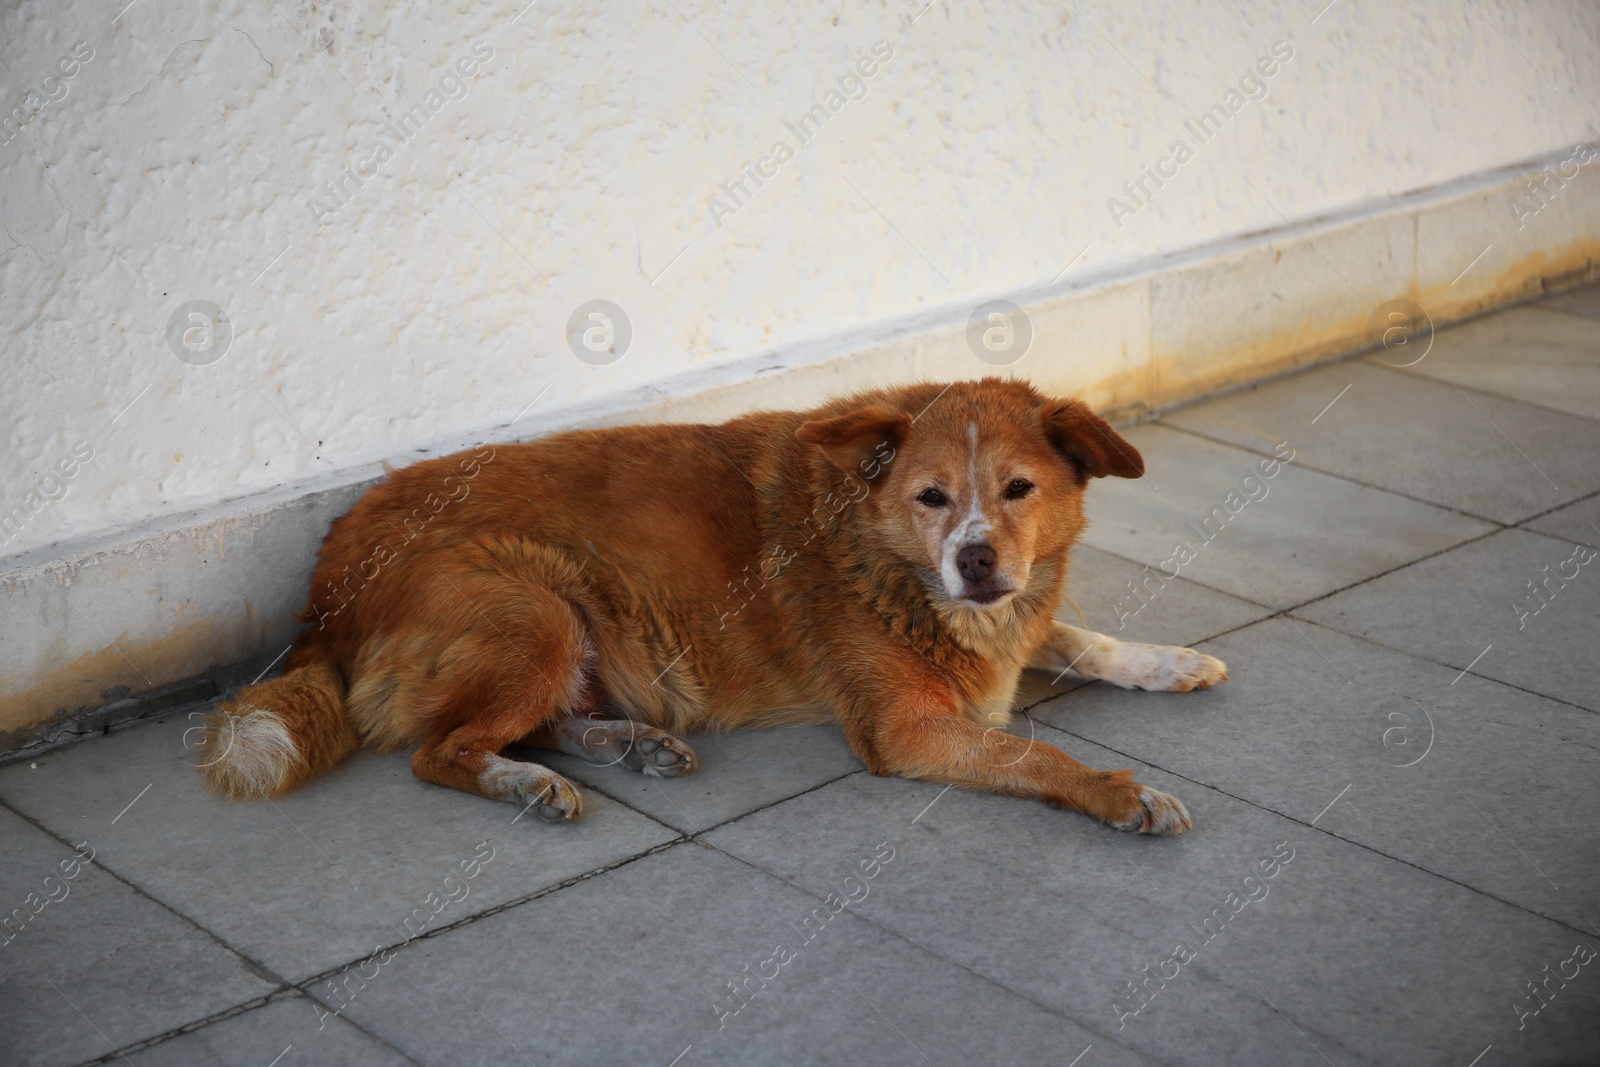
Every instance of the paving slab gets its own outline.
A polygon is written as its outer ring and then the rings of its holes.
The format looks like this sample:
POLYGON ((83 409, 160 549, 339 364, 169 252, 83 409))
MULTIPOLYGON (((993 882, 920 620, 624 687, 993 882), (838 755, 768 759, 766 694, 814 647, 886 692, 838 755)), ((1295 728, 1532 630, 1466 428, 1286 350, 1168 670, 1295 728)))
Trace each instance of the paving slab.
POLYGON ((127 1060, 135 1067, 346 1067, 400 1067, 412 1061, 343 1020, 326 1013, 320 1004, 303 995, 294 995, 177 1036, 131 1054, 127 1060))
POLYGON ((5 862, 0 863, 0 904, 8 921, 0 935, 0 1060, 9 1065, 71 1064, 113 1053, 118 1049, 265 995, 276 988, 218 941, 101 869, 106 821, 84 822, 70 838, 78 851, 34 827, 8 809, 0 808, 0 834, 5 862))
MULTIPOLYGON (((1438 331, 1426 356, 1403 372, 1590 418, 1600 420, 1600 323, 1585 317, 1528 304, 1438 331)), ((1368 357, 1369 362, 1393 364, 1398 362, 1389 351, 1368 357)))
POLYGON ((1077 815, 1027 801, 860 774, 755 814, 708 835, 716 845, 818 894, 838 879, 836 860, 889 841, 897 851, 892 876, 856 907, 861 916, 1087 1025, 1097 1021, 1119 1040, 1169 1064, 1466 1064, 1492 1043, 1501 1063, 1577 1063, 1600 1043, 1600 981, 1577 980, 1521 1032, 1511 1005, 1529 996, 1524 983, 1572 958, 1574 942, 1600 940, 1331 835, 1041 726, 1041 736, 1095 767, 1134 767, 1144 781, 1182 796, 1196 819, 1196 829, 1175 839, 1121 835, 1077 815))
POLYGON ((1300 609, 1296 613, 1333 628, 1390 646, 1600 712, 1600 687, 1595 686, 1596 634, 1600 632, 1600 557, 1583 564, 1580 553, 1594 551, 1523 529, 1511 529, 1418 563, 1300 609))
POLYGON ((1488 523, 1293 464, 1267 468, 1274 476, 1266 478, 1260 465, 1269 461, 1254 453, 1162 425, 1132 427, 1126 436, 1144 455, 1147 476, 1138 480, 1104 479, 1090 486, 1084 506, 1091 524, 1082 541, 1092 547, 1141 562, 1258 604, 1286 608, 1362 580, 1495 529, 1488 523))
POLYGON ((275 802, 232 802, 209 795, 193 766, 202 757, 183 743, 194 722, 177 717, 52 752, 33 769, 23 762, 0 769, 0 798, 64 837, 95 832, 100 862, 291 983, 369 956, 378 946, 395 945, 417 930, 442 926, 630 856, 677 837, 676 832, 591 791, 586 797, 585 817, 576 824, 549 825, 515 806, 420 782, 412 776, 407 755, 363 753, 275 802))
POLYGON ((1555 310, 1583 316, 1600 321, 1600 286, 1587 286, 1541 300, 1539 306, 1555 310))
POLYGON ((1298 454, 1296 463, 1510 525, 1600 489, 1600 421, 1562 414, 1493 396, 1465 393, 1452 386, 1369 363, 1346 362, 1275 381, 1175 412, 1161 421, 1267 455, 1278 442, 1290 440, 1298 454))
POLYGON ((1081 619, 1068 603, 1055 616, 1062 621, 1128 641, 1186 646, 1257 620, 1271 613, 1268 608, 1181 578, 1169 579, 1151 565, 1138 563, 1081 543, 1072 552, 1067 593, 1082 613, 1081 619))
POLYGON ((673 779, 651 778, 617 765, 605 766, 556 752, 528 750, 528 755, 684 833, 692 834, 864 768, 850 751, 838 727, 830 725, 690 735, 699 766, 693 774, 673 779))
POLYGON ((1600 825, 1600 716, 1300 621, 1278 618, 1201 645, 1230 665, 1230 680, 1202 694, 1144 694, 1097 684, 1032 709, 1033 718, 1303 822, 1583 930, 1590 918, 1600 922, 1600 851, 1593 828, 1600 825))
POLYGON ((885 893, 902 872, 893 846, 874 841, 858 849, 813 842, 815 858, 840 894, 838 908, 711 849, 689 842, 402 949, 346 1011, 346 1016, 424 1064, 737 1064, 1065 1064, 1093 1045, 1095 1063, 1149 1063, 1111 1037, 1053 1014, 858 918, 843 893, 866 903, 885 893))
POLYGON ((1576 544, 1600 547, 1600 494, 1574 503, 1524 524, 1526 528, 1576 544))

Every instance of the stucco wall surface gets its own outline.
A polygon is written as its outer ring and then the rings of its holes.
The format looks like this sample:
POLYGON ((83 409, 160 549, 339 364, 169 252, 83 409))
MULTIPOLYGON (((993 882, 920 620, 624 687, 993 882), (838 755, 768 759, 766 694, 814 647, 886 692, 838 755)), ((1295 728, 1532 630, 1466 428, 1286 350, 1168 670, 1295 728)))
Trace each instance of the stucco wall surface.
MULTIPOLYGON (((765 366, 838 357, 861 332, 941 314, 956 321, 993 296, 1061 289, 1192 248, 1394 198, 1600 138, 1600 4, 1455 1, 1188 4, 1151 2, 718 5, 681 0, 606 3, 224 2, 24 2, 0 9, 0 273, 0 511, 10 515, 0 560, 339 473, 496 427, 530 435, 575 407, 604 408, 686 379, 739 381, 765 366), (623 310, 611 337, 622 358, 574 354, 593 321, 573 313, 598 298, 623 310)), ((1029 356, 1071 381, 1071 339, 1029 356)))

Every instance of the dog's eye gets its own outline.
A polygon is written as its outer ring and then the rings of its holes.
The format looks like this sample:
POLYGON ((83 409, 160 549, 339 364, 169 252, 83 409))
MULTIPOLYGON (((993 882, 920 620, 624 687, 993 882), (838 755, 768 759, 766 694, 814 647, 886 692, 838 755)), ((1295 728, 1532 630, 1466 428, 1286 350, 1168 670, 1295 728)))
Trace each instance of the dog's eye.
POLYGON ((1005 492, 1006 499, 1019 499, 1027 495, 1034 488, 1034 484, 1022 479, 1014 479, 1009 484, 1005 492))
POLYGON ((923 491, 916 499, 925 506, 932 508, 942 507, 947 501, 945 495, 936 488, 930 488, 923 491))

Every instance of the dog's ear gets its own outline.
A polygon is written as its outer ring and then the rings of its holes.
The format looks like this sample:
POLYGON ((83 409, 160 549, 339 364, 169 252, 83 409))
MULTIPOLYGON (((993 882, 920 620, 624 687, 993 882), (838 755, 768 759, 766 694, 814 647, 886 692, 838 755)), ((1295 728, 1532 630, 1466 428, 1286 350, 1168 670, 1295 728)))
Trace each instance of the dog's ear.
POLYGON ((796 435, 802 442, 818 446, 835 466, 847 472, 858 472, 864 464, 889 462, 910 431, 911 419, 906 413, 878 405, 869 405, 833 418, 808 421, 797 428, 796 435))
POLYGON ((1049 441, 1074 464, 1082 479, 1109 476, 1137 478, 1144 474, 1143 460, 1137 449, 1123 438, 1104 420, 1078 400, 1048 401, 1042 411, 1044 432, 1049 441))

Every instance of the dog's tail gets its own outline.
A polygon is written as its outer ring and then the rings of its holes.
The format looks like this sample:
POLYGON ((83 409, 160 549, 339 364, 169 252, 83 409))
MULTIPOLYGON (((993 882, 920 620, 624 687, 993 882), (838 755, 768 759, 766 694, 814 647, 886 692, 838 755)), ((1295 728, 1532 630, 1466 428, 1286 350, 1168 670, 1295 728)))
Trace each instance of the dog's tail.
POLYGON ((196 748, 204 761, 199 765, 211 789, 230 798, 270 798, 283 794, 342 761, 360 747, 360 741, 345 712, 345 683, 336 665, 330 659, 314 658, 293 665, 282 676, 246 688, 234 698, 219 705, 206 722, 203 742, 196 748))

